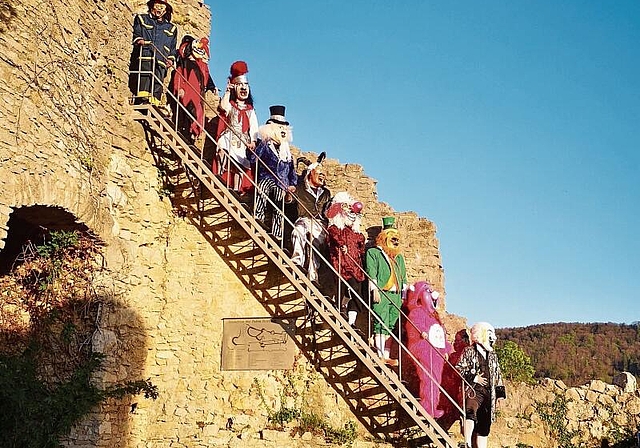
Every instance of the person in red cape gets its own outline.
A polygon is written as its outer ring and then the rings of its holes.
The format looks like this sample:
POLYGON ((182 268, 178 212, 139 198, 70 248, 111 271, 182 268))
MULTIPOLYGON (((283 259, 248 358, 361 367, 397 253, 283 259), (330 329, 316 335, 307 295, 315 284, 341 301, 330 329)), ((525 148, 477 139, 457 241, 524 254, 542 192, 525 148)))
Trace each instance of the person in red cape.
POLYGON ((221 175, 223 180, 229 188, 239 193, 243 198, 247 197, 253 186, 250 180, 253 179, 253 173, 251 168, 250 157, 255 148, 258 136, 259 126, 247 77, 248 67, 245 61, 235 61, 230 68, 230 74, 224 94, 220 101, 219 110, 220 117, 216 133, 218 152, 213 164, 213 172, 221 175))
POLYGON ((174 119, 178 126, 178 131, 192 144, 203 132, 205 116, 204 111, 204 97, 207 91, 216 91, 216 87, 210 75, 208 66, 209 56, 209 42, 208 38, 195 39, 187 34, 183 39, 178 51, 178 61, 169 87, 175 97, 184 108, 178 107, 174 100, 170 102, 174 115, 174 119))

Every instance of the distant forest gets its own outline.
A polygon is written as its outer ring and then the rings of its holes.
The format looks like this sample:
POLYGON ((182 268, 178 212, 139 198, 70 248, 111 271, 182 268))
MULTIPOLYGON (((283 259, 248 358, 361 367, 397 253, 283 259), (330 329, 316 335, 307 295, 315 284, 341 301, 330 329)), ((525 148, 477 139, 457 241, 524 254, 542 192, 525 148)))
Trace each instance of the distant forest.
POLYGON ((497 329, 498 342, 513 341, 529 356, 537 379, 546 377, 563 380, 568 386, 581 386, 594 379, 598 379, 611 383, 613 377, 617 372, 627 371, 638 377, 640 376, 640 322, 635 322, 630 325, 610 323, 564 323, 544 324, 525 327, 497 329))

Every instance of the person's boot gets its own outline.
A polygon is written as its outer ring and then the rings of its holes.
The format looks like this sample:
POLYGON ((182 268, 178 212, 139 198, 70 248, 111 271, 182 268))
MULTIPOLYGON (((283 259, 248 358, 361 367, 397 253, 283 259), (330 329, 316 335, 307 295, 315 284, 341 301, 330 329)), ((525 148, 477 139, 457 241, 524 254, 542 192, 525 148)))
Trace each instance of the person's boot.
POLYGON ((465 419, 464 424, 464 432, 465 442, 468 448, 472 448, 472 438, 475 425, 475 423, 473 420, 465 419))
POLYGON ((384 335, 380 334, 374 334, 374 344, 377 351, 378 356, 382 359, 384 360, 385 359, 384 354, 384 346, 385 344, 384 335))
POLYGON ((487 448, 488 444, 488 436, 477 436, 476 444, 477 442, 477 448, 487 448))

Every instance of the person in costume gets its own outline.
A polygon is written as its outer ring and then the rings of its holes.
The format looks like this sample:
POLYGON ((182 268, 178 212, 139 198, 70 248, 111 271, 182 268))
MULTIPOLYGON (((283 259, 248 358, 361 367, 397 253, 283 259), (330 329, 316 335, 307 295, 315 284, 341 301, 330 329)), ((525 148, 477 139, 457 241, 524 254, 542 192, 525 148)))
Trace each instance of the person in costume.
POLYGON ((388 365, 397 366, 398 360, 390 358, 390 351, 387 345, 390 334, 397 322, 402 304, 402 298, 407 286, 407 277, 404 257, 401 253, 399 233, 395 226, 395 217, 383 217, 383 229, 376 239, 376 246, 368 249, 365 258, 366 271, 370 279, 369 284, 370 297, 373 303, 372 308, 381 321, 375 319, 373 325, 374 341, 378 354, 388 365))
POLYGON ((216 87, 210 75, 208 66, 209 56, 209 42, 207 38, 196 39, 188 35, 183 38, 178 51, 178 60, 169 86, 170 90, 183 107, 179 107, 173 98, 170 102, 178 130, 189 143, 193 143, 203 132, 205 122, 204 105, 204 97, 207 91, 216 91, 216 87))
POLYGON ((259 127, 259 141, 254 152, 250 153, 250 163, 256 163, 258 193, 255 206, 254 217, 266 227, 267 214, 271 214, 271 233, 276 239, 281 241, 283 236, 284 202, 292 202, 292 195, 296 190, 298 179, 290 149, 292 138, 291 127, 285 117, 285 106, 276 105, 270 107, 270 117, 263 126, 259 127), (272 201, 275 207, 269 203, 268 198, 272 201))
POLYGON ((337 304, 341 312, 347 310, 348 324, 355 328, 358 313, 362 311, 363 305, 359 299, 353 295, 352 289, 357 295, 361 296, 361 287, 365 277, 362 262, 365 251, 365 236, 361 233, 360 228, 363 206, 361 202, 355 200, 346 192, 339 192, 332 198, 331 203, 326 212, 329 224, 327 231, 327 242, 329 250, 329 256, 333 267, 343 280, 347 282, 351 289, 337 278, 337 304))
POLYGON ((473 325, 471 329, 471 340, 472 344, 464 349, 456 368, 472 387, 466 386, 465 391, 465 412, 464 431, 465 441, 468 448, 487 448, 488 438, 491 425, 496 417, 496 407, 499 400, 507 398, 497 355, 494 350, 494 345, 497 339, 494 328, 488 323, 480 322, 473 325))
POLYGON ((230 68, 230 74, 224 94, 220 101, 219 108, 220 116, 216 132, 216 137, 218 148, 217 156, 214 160, 213 172, 221 175, 228 188, 237 192, 243 199, 248 199, 248 194, 253 188, 251 181, 253 174, 250 160, 250 156, 256 145, 259 129, 258 119, 253 105, 253 101, 247 77, 248 67, 245 61, 235 61, 230 68))
POLYGON ((164 0, 148 0, 148 14, 138 14, 134 17, 133 26, 133 49, 130 61, 130 71, 129 86, 136 104, 150 103, 160 105, 163 89, 163 83, 169 68, 175 64, 178 29, 175 25, 171 23, 172 9, 171 5, 164 0))
POLYGON ((453 403, 454 401, 458 406, 462 406, 462 383, 461 376, 455 368, 465 348, 470 345, 470 339, 467 329, 463 328, 456 333, 453 344, 453 351, 449 356, 448 363, 444 365, 442 380, 442 387, 453 400, 453 402, 444 394, 441 394, 439 408, 444 410, 444 414, 438 421, 439 425, 446 431, 457 421, 461 418, 459 409, 453 403))
POLYGON ((420 394, 421 404, 428 413, 435 418, 439 418, 444 414, 443 410, 438 408, 440 397, 440 385, 442 381, 442 375, 446 357, 451 352, 452 346, 447 340, 446 331, 437 311, 439 293, 433 289, 427 281, 420 281, 409 287, 406 296, 407 308, 409 312, 407 321, 405 325, 407 338, 407 348, 416 358, 420 364, 415 366, 420 382, 420 394))
POLYGON ((319 253, 323 248, 326 237, 325 228, 327 223, 324 212, 331 198, 331 193, 325 184, 325 174, 322 163, 326 155, 323 151, 315 163, 309 164, 303 174, 299 176, 296 191, 297 199, 297 215, 291 235, 293 249, 291 258, 294 263, 302 268, 306 268, 309 280, 313 282, 318 281, 319 253), (310 244, 316 249, 311 249, 310 244))

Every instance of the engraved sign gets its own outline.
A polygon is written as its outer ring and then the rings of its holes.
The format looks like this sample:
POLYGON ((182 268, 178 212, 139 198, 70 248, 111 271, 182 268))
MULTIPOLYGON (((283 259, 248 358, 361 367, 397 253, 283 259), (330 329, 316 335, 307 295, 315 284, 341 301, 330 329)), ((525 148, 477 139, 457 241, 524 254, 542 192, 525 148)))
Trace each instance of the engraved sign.
POLYGON ((295 332, 295 327, 282 319, 267 318, 229 318, 223 319, 222 370, 267 370, 288 369, 292 368, 294 362, 295 346, 292 336, 295 332))

